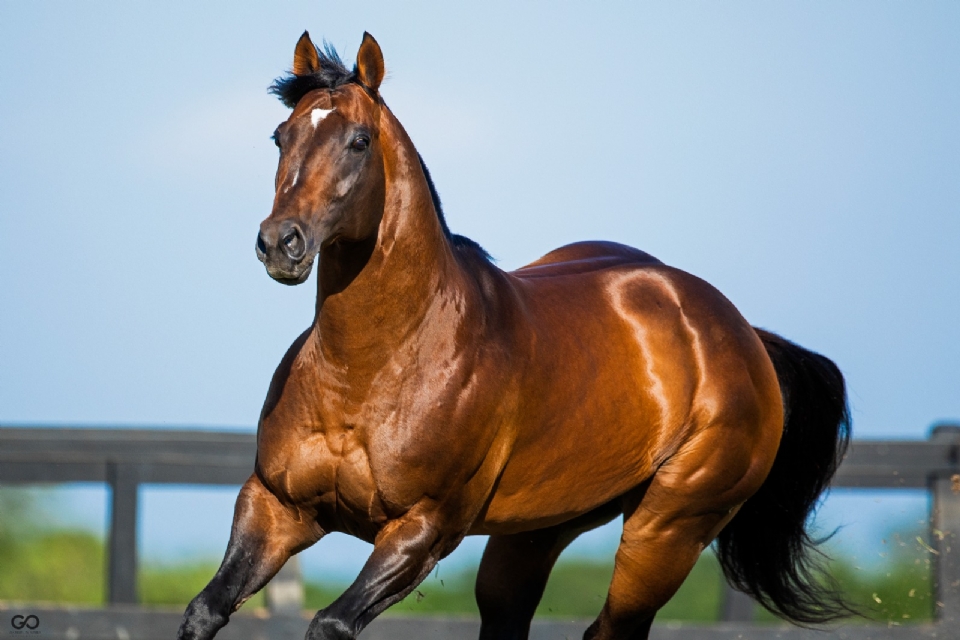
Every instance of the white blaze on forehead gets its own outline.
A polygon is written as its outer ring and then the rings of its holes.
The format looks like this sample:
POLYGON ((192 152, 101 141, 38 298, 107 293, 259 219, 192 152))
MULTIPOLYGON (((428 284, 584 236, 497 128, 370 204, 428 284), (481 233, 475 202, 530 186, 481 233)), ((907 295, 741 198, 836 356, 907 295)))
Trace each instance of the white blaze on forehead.
POLYGON ((315 129, 319 123, 335 109, 328 109, 316 108, 312 110, 310 117, 312 125, 315 129))

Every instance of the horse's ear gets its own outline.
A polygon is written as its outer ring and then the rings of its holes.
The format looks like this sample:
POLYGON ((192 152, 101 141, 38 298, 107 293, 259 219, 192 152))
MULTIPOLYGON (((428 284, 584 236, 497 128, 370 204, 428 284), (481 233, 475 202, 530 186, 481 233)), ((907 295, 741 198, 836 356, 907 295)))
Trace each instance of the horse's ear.
POLYGON ((368 33, 364 31, 364 37, 357 55, 357 67, 358 77, 361 83, 373 92, 377 92, 385 74, 385 68, 381 50, 375 39, 368 33))
POLYGON ((293 64, 293 73, 298 76, 308 75, 320 70, 320 64, 317 49, 311 40, 308 32, 304 31, 297 43, 295 50, 293 64))

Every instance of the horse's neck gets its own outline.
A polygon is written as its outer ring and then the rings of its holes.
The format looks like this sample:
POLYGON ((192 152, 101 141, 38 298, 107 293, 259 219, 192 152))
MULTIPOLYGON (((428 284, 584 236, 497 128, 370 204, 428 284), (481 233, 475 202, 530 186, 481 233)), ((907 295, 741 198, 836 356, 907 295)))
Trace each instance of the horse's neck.
POLYGON ((360 365, 363 361, 384 364, 407 342, 415 338, 425 323, 431 323, 431 333, 456 330, 455 306, 445 303, 462 295, 462 273, 443 232, 415 149, 403 129, 389 111, 384 109, 381 133, 385 174, 385 206, 377 237, 368 248, 360 247, 362 266, 346 287, 330 296, 318 290, 317 326, 322 350, 326 358, 338 364, 350 366, 360 365))

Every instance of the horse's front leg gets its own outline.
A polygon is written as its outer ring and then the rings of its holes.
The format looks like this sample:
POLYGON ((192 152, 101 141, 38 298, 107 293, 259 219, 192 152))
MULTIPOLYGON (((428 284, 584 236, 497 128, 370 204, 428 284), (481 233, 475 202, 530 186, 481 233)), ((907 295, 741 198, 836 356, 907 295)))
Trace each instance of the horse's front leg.
POLYGON ((306 636, 307 640, 352 640, 380 613, 409 594, 429 573, 443 555, 451 550, 461 536, 444 534, 435 510, 420 503, 403 516, 387 524, 376 538, 373 551, 354 583, 333 603, 317 613, 310 625, 306 636))
POLYGON ((292 555, 316 542, 323 534, 313 518, 281 503, 254 475, 244 485, 237 499, 231 535, 223 562, 212 580, 188 605, 178 633, 178 640, 209 640, 221 628, 227 624, 229 616, 271 579, 292 555))

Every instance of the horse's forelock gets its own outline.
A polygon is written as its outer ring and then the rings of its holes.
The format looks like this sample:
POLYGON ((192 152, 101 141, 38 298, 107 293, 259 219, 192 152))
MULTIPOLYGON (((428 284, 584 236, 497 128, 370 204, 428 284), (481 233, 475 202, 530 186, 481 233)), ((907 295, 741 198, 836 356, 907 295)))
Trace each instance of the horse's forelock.
POLYGON ((278 78, 272 83, 268 90, 271 94, 276 95, 285 106, 292 108, 309 92, 318 89, 334 89, 347 83, 358 83, 356 68, 349 70, 345 65, 333 46, 324 41, 322 48, 316 47, 319 63, 319 70, 310 74, 298 75, 292 72, 278 78))

